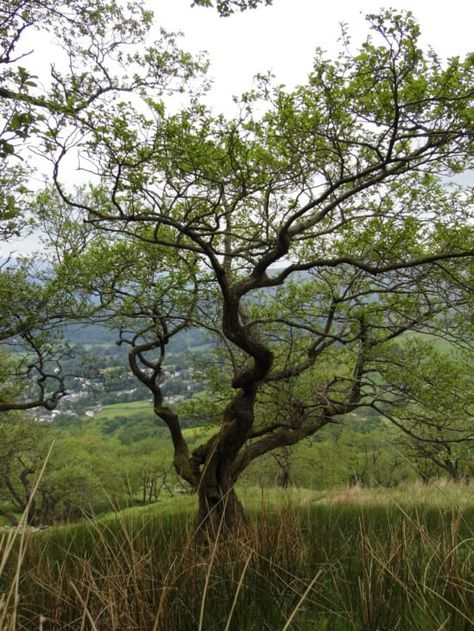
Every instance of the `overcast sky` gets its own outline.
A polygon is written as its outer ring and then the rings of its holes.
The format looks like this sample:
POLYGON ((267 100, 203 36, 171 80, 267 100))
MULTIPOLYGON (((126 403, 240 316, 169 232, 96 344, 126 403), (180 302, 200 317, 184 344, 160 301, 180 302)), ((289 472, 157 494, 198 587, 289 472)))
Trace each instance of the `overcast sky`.
MULTIPOLYGON (((338 51, 341 21, 347 23, 352 37, 352 44, 355 50, 368 32, 364 16, 368 13, 378 13, 383 6, 411 10, 421 25, 423 43, 431 46, 442 56, 462 55, 473 49, 474 0, 452 0, 448 3, 424 0, 391 0, 385 5, 375 0, 332 0, 324 2, 317 0, 275 0, 272 7, 262 7, 226 18, 220 18, 215 10, 190 7, 192 0, 148 0, 148 6, 154 11, 157 28, 162 26, 168 30, 184 32, 182 47, 192 52, 207 50, 210 61, 210 75, 214 81, 212 100, 214 107, 227 113, 232 111, 232 95, 241 93, 251 87, 255 73, 273 72, 279 82, 291 86, 304 82, 311 65, 315 48, 320 47, 333 56, 338 51)), ((38 243, 31 237, 8 245, 0 244, 0 258, 13 249, 18 253, 27 252, 38 248, 38 243)), ((35 51, 35 62, 46 68, 52 62, 53 48, 44 45, 41 51, 35 51)))
POLYGON ((180 30, 185 34, 183 46, 194 51, 207 49, 211 63, 210 74, 215 80, 213 99, 220 107, 227 110, 233 94, 239 94, 249 88, 254 74, 271 70, 280 82, 290 86, 303 82, 311 67, 315 47, 320 47, 332 55, 338 51, 341 21, 348 24, 354 48, 362 41, 367 32, 366 13, 379 13, 381 7, 392 7, 396 9, 410 9, 420 24, 424 43, 431 46, 442 56, 462 55, 474 49, 474 0, 452 0, 448 2, 433 0, 390 0, 385 4, 379 0, 273 0, 273 6, 237 14, 228 18, 220 18, 214 9, 190 8, 191 0, 150 0, 149 5, 155 12, 157 23, 170 30, 180 30))

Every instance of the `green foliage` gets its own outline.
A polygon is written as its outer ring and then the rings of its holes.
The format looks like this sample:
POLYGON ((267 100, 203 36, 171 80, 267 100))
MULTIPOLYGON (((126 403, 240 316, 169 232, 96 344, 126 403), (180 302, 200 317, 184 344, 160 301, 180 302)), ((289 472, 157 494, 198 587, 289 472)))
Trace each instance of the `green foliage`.
MULTIPOLYGON (((310 489, 325 490, 339 487, 350 486, 370 488, 384 488, 395 487, 402 483, 422 477, 418 469, 418 465, 407 447, 402 445, 400 435, 397 433, 398 441, 380 419, 376 419, 375 426, 366 430, 364 426, 364 416, 358 418, 352 417, 343 420, 341 426, 323 429, 317 437, 303 441, 292 447, 287 462, 290 486, 310 489)), ((254 484, 257 479, 262 488, 276 487, 282 470, 282 464, 277 451, 254 461, 243 476, 244 484, 254 484)))
MULTIPOLYGON (((236 11, 244 11, 248 9, 253 9, 257 8, 259 4, 271 5, 273 0, 217 0, 215 4, 217 10, 222 17, 227 17, 231 15, 236 11)), ((193 5, 191 6, 212 7, 214 6, 213 0, 194 0, 193 5)))
MULTIPOLYGON (((0 163, 0 238, 5 241, 24 232, 31 221, 27 214, 28 205, 31 201, 32 196, 26 185, 26 181, 29 171, 22 166, 16 164, 14 165, 9 162, 5 154, 0 163)), ((0 156, 2 149, 1 138, 0 140, 0 156)))
MULTIPOLYGON (((0 453, 1 457, 0 482, 0 508, 11 506, 17 515, 23 511, 28 502, 36 478, 46 458, 50 445, 54 444, 53 450, 41 479, 28 516, 28 524, 46 524, 77 519, 87 514, 94 514, 143 502, 143 481, 150 478, 149 472, 153 471, 158 479, 167 471, 171 448, 167 441, 157 445, 156 437, 141 439, 138 427, 121 441, 94 425, 90 424, 70 432, 21 418, 8 418, 0 423, 0 453)), ((167 488, 173 492, 176 484, 175 476, 166 474, 167 488)), ((159 498, 159 485, 154 500, 159 498)))
MULTIPOLYGON (((402 435, 412 451, 412 455, 428 478, 436 474, 437 470, 454 479, 469 478, 472 473, 474 462, 474 401, 473 388, 474 378, 472 350, 459 350, 452 346, 448 354, 432 341, 417 337, 412 337, 399 347, 399 353, 395 360, 387 369, 387 380, 397 385, 393 395, 397 401, 386 411, 387 415, 402 431, 402 435)), ((403 440, 399 435, 398 440, 403 440)))

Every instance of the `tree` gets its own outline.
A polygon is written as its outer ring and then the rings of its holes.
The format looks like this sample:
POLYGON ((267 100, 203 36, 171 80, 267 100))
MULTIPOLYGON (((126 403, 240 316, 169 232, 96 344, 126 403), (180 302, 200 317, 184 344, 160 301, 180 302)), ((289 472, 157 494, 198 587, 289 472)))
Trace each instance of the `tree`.
POLYGON ((59 401, 66 393, 66 380, 68 376, 62 369, 62 363, 71 352, 60 340, 60 327, 64 321, 75 319, 81 311, 81 296, 71 296, 70 290, 62 285, 59 270, 41 270, 31 262, 6 260, 0 267, 0 355, 2 359, 0 371, 0 414, 12 410, 25 410, 41 406, 50 410, 55 408, 59 401))
POLYGON ((271 451, 296 444, 363 406, 392 406, 398 385, 389 379, 406 333, 436 334, 453 341, 464 339, 472 300, 474 249, 472 191, 452 183, 451 176, 473 166, 473 55, 441 61, 432 51, 424 53, 418 45, 419 29, 410 14, 384 13, 368 17, 372 34, 354 54, 346 32, 340 56, 333 62, 318 51, 307 84, 289 92, 262 77, 259 88, 241 97, 239 114, 233 121, 212 114, 196 99, 178 113, 168 113, 162 101, 144 90, 126 102, 96 101, 86 120, 76 106, 43 147, 54 164, 55 194, 43 194, 42 203, 46 216, 57 206, 57 196, 102 236, 92 240, 88 282, 99 285, 117 317, 125 320, 120 342, 129 346, 131 369, 153 395, 155 412, 168 428, 173 441, 175 470, 198 491, 201 523, 217 529, 222 520, 231 528, 242 514, 234 488, 237 479, 253 460, 271 451), (163 363, 168 345, 183 328, 202 327, 214 338, 219 379, 206 375, 210 403, 201 420, 218 419, 215 435, 191 451, 181 430, 179 415, 166 404, 162 393, 163 363), (77 195, 63 184, 62 168, 70 149, 71 125, 75 128, 74 152, 95 176, 88 190, 77 195))
MULTIPOLYGON (((390 379, 393 386, 394 399, 388 410, 380 409, 400 431, 396 441, 407 446, 421 477, 426 481, 435 473, 443 473, 456 482, 469 477, 474 455, 474 380, 472 351, 451 346, 447 350, 434 341, 415 338, 409 340, 401 347, 399 356, 392 364, 390 379)), ((469 342, 473 338, 468 329, 463 333, 469 342)))
POLYGON ((33 526, 50 524, 59 521, 67 521, 115 507, 123 508, 142 493, 142 485, 144 478, 152 488, 147 489, 147 499, 159 494, 160 488, 160 472, 152 468, 149 454, 139 454, 118 444, 113 440, 104 438, 98 430, 94 431, 89 426, 87 433, 68 436, 49 425, 16 415, 8 414, 0 418, 0 514, 15 526, 17 517, 27 509, 26 524, 33 526))
MULTIPOLYGON (((39 3, 35 0, 7 0, 0 10, 0 239, 7 240, 26 233, 40 222, 29 179, 33 172, 31 163, 37 164, 39 175, 46 169, 39 158, 38 148, 41 141, 52 150, 56 149, 55 139, 62 129, 67 135, 78 122, 87 134, 90 113, 105 100, 124 98, 135 91, 150 90, 158 94, 166 90, 177 91, 200 67, 200 62, 194 61, 177 47, 175 36, 163 32, 160 41, 147 48, 141 44, 151 25, 151 13, 145 10, 140 2, 120 3, 103 1, 92 3, 88 0, 49 0, 39 3), (28 68, 28 35, 46 31, 62 53, 50 67, 49 76, 35 77, 28 68), (117 74, 116 69, 127 65, 128 76, 117 74), (32 151, 37 155, 31 161, 32 151)), ((8 360, 3 361, 1 375, 0 412, 43 406, 51 411, 67 391, 67 379, 62 366, 69 351, 60 340, 62 324, 88 316, 97 309, 84 297, 72 292, 59 265, 51 260, 38 264, 38 255, 32 259, 0 261, 0 342, 3 352, 9 350, 8 360)), ((81 240, 72 242, 73 230, 69 234, 69 253, 78 255, 87 242, 87 231, 81 234, 81 240)), ((64 232, 74 219, 71 213, 63 227, 64 232)), ((69 150, 75 144, 70 136, 69 150)))
MULTIPOLYGON (((0 500, 9 502, 15 509, 20 514, 26 511, 25 522, 29 525, 38 525, 41 516, 48 512, 51 506, 52 497, 45 487, 36 486, 38 476, 47 457, 49 446, 44 428, 18 417, 14 418, 4 418, 0 423, 0 456, 0 500)), ((9 520, 12 525, 16 525, 17 521, 14 513, 0 506, 0 513, 9 520)))

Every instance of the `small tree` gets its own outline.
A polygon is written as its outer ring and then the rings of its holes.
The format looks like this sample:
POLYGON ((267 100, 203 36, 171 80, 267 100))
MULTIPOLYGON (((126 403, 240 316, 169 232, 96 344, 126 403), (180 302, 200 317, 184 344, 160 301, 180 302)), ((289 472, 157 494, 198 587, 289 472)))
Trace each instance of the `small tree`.
POLYGON ((130 495, 140 497, 142 472, 149 464, 149 459, 142 456, 138 457, 113 441, 104 439, 98 431, 94 432, 89 429, 87 435, 70 437, 55 431, 52 426, 10 414, 4 415, 0 423, 0 513, 15 526, 16 516, 27 509, 26 524, 33 526, 80 518, 85 514, 91 514, 115 507, 123 507, 130 504, 130 495), (139 479, 133 479, 134 468, 139 470, 139 479), (43 475, 37 479, 44 466, 43 475))
MULTIPOLYGON (((393 400, 388 410, 378 409, 400 430, 397 441, 407 448, 420 475, 426 482, 436 473, 442 473, 452 480, 457 481, 470 476, 470 464, 474 455, 474 378, 472 350, 459 350, 454 344, 445 349, 437 342, 415 338, 400 347, 400 355, 393 363, 390 376, 393 387, 393 400)), ((457 342, 463 346, 469 345, 472 338, 467 327, 461 340, 457 342)))

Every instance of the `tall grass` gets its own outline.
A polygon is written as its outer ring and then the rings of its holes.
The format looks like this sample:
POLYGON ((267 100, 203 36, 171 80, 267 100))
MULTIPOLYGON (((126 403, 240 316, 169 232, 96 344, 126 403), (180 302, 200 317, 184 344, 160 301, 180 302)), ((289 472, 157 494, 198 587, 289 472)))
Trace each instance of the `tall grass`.
POLYGON ((12 548, 0 579, 6 594, 13 583, 17 584, 15 599, 9 601, 10 621, 19 629, 184 631, 343 630, 437 630, 468 631, 474 627, 474 508, 444 509, 422 505, 397 506, 340 501, 302 506, 290 500, 250 510, 248 527, 232 535, 220 531, 217 541, 197 539, 189 514, 165 515, 130 513, 105 521, 95 520, 39 534, 22 535, 25 543, 12 548))
POLYGON ((20 600, 20 579, 22 575, 22 567, 26 550, 26 543, 25 530, 29 513, 40 482, 44 474, 54 446, 54 441, 50 446, 42 466, 32 486, 28 501, 18 523, 17 528, 1 533, 0 538, 0 587, 0 629, 4 631, 15 630, 17 626, 17 613, 20 600), (6 570, 10 561, 10 571, 6 570))

